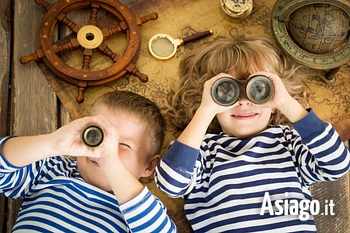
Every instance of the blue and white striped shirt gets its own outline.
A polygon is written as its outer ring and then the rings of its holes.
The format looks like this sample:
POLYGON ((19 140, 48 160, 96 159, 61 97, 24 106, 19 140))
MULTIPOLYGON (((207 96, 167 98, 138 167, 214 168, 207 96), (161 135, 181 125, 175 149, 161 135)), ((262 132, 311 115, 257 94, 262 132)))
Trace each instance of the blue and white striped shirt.
MULTIPOLYGON (((174 224, 167 215, 165 206, 145 187, 140 194, 124 204, 120 205, 113 194, 104 191, 85 182, 79 174, 76 161, 70 159, 64 156, 49 158, 32 164, 25 167, 16 167, 10 164, 0 153, 0 193, 14 199, 23 198, 23 202, 14 227, 13 232, 133 232, 176 232, 176 228, 174 224)), ((2 145, 7 138, 0 138, 0 151, 2 145)))
MULTIPOLYGON (((306 219, 300 219, 300 215, 293 215, 286 212, 278 215, 270 212, 260 212, 264 203, 264 195, 268 194, 275 211, 277 201, 289 204, 291 200, 298 203, 313 200, 308 188, 315 182, 336 180, 345 174, 349 169, 350 160, 349 151, 331 125, 320 120, 311 110, 305 118, 293 124, 294 130, 280 125, 269 128, 254 136, 243 140, 222 133, 218 134, 206 134, 199 151, 175 140, 156 169, 155 177, 157 186, 171 197, 183 197, 185 201, 185 212, 194 232, 317 232, 312 215, 306 219)), ((290 205, 286 206, 287 212, 290 205)))

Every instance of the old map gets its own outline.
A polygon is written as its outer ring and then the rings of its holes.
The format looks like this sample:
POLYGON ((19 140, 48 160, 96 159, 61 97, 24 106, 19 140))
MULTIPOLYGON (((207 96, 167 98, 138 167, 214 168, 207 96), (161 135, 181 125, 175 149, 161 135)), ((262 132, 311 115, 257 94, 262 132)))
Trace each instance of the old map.
MULTIPOLYGON (((148 75, 150 81, 143 83, 137 78, 129 74, 121 78, 101 86, 88 87, 85 93, 85 101, 79 105, 75 100, 77 93, 77 87, 59 79, 53 75, 44 63, 38 63, 44 73, 47 80, 73 119, 87 115, 94 100, 103 93, 112 90, 129 90, 145 96, 156 102, 165 114, 169 107, 166 101, 167 95, 172 88, 176 88, 178 84, 177 68, 179 61, 184 53, 192 49, 199 41, 193 42, 179 47, 174 57, 168 60, 158 60, 151 56, 147 47, 150 39, 154 34, 164 33, 176 38, 183 37, 206 30, 214 30, 212 35, 201 40, 211 40, 218 36, 224 36, 229 37, 238 33, 248 35, 264 35, 273 39, 271 28, 271 11, 275 1, 253 0, 254 7, 252 13, 246 18, 239 20, 228 18, 220 9, 220 0, 140 0, 128 1, 124 0, 123 2, 130 8, 136 17, 144 16, 152 12, 158 12, 158 19, 147 23, 141 26, 142 40, 142 45, 139 57, 135 66, 143 73, 148 75)), ((344 140, 350 138, 350 122, 349 118, 350 96, 350 84, 349 79, 350 67, 347 63, 340 69, 334 82, 327 82, 322 79, 326 71, 316 71, 312 70, 304 81, 310 88, 310 104, 322 119, 332 122, 344 140)), ((149 180, 142 180, 166 205, 171 216, 178 226, 180 232, 191 232, 184 216, 182 200, 173 200, 167 197, 156 188, 151 177, 149 180)), ((75 68, 80 70, 82 54, 79 50, 62 56, 66 63, 75 68)), ((111 61, 106 57, 97 54, 92 61, 91 68, 96 70, 105 68, 111 61)), ((121 51, 126 42, 122 35, 109 39, 108 44, 115 51, 121 51)), ((163 152, 167 146, 179 133, 168 123, 168 130, 163 152)), ((338 211, 348 211, 346 200, 346 205, 338 211)), ((342 223, 346 225, 348 220, 346 216, 342 223)))

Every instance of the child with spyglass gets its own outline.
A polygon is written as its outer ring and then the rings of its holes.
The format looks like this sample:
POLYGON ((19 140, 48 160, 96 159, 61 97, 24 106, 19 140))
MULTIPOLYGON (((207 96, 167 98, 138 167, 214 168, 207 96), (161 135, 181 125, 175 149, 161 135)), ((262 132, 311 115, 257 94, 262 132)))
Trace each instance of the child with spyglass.
POLYGON ((240 37, 236 39, 221 38, 206 43, 185 55, 180 64, 179 72, 181 79, 178 90, 174 94, 171 102, 172 108, 170 114, 174 124, 183 130, 179 137, 172 144, 156 168, 155 177, 157 186, 171 197, 181 197, 185 199, 185 214, 195 232, 316 232, 314 220, 307 205, 312 199, 309 187, 316 182, 337 180, 349 170, 350 155, 348 150, 331 124, 324 122, 317 117, 312 109, 305 109, 302 104, 307 104, 305 93, 297 67, 291 63, 270 40, 260 37, 240 37), (227 77, 237 80, 246 80, 253 76, 265 76, 272 82, 274 91, 272 98, 266 102, 257 104, 249 100, 246 95, 240 96, 236 102, 230 105, 221 105, 214 101, 212 94, 212 87, 217 80, 227 77))
POLYGON ((137 180, 141 177, 146 177, 152 174, 156 165, 160 160, 159 152, 163 143, 165 131, 165 122, 158 107, 150 100, 133 92, 123 91, 114 91, 102 95, 94 104, 91 111, 91 116, 75 120, 49 134, 33 136, 13 137, 5 137, 0 139, 0 193, 12 199, 22 198, 22 205, 14 227, 13 232, 128 232, 177 232, 176 227, 167 214, 165 206, 145 187, 137 180), (83 143, 82 134, 85 127, 95 125, 102 129, 104 136, 101 146, 96 147, 89 147, 83 143), (70 159, 71 155, 77 159, 70 159))

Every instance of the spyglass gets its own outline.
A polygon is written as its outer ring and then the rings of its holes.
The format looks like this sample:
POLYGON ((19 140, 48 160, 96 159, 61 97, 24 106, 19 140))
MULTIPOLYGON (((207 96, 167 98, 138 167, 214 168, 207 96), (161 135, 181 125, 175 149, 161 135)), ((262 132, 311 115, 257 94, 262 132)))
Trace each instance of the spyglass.
POLYGON ((206 30, 208 31, 201 32, 187 37, 176 39, 172 38, 170 35, 164 34, 157 34, 150 39, 148 47, 151 54, 155 57, 159 59, 164 60, 168 59, 174 56, 177 50, 177 47, 184 44, 200 39, 204 37, 212 34, 214 32, 211 30, 206 30))
POLYGON ((255 104, 262 104, 267 102, 273 97, 274 93, 274 87, 272 81, 268 77, 261 75, 255 75, 246 80, 237 80, 230 77, 222 77, 215 81, 212 87, 211 92, 212 97, 214 101, 220 105, 225 106, 230 106, 236 103, 240 98, 246 98, 250 101, 255 104))
POLYGON ((98 126, 94 125, 90 125, 83 130, 81 137, 84 144, 90 147, 96 147, 102 144, 104 138, 104 134, 102 129, 98 126))

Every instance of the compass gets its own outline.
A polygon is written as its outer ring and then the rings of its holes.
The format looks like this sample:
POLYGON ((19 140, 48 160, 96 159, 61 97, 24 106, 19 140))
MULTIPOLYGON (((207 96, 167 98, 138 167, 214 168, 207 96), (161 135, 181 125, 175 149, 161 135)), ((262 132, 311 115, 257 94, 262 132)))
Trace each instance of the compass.
POLYGON ((233 18, 243 18, 247 16, 252 12, 253 6, 252 0, 220 0, 220 4, 222 9, 225 13, 227 15, 233 18))
MULTIPOLYGON (((331 70, 330 73, 334 74, 334 70, 337 70, 341 66, 350 61, 350 45, 349 34, 343 44, 338 48, 326 53, 315 53, 307 51, 296 44, 289 34, 287 22, 290 15, 297 10, 302 7, 313 4, 323 4, 332 5, 341 9, 350 17, 350 0, 336 0, 332 1, 320 0, 306 0, 302 1, 284 0, 277 0, 272 11, 272 21, 271 21, 273 33, 276 40, 285 53, 300 63, 311 68, 321 70, 331 70)), ((330 77, 326 78, 330 80, 330 77)))

